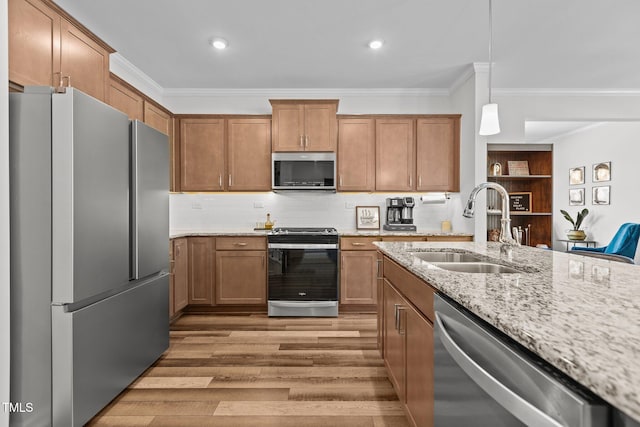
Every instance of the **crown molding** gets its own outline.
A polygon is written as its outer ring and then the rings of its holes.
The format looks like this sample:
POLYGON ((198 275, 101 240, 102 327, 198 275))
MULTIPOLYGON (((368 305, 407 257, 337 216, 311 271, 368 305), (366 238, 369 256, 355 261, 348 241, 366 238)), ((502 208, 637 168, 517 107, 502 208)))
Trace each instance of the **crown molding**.
POLYGON ((640 96, 640 89, 613 89, 561 88, 493 88, 493 94, 497 96, 640 96))
POLYGON ((162 104, 164 88, 161 86, 146 74, 117 52, 110 55, 109 62, 110 71, 130 84, 135 87, 143 93, 158 102, 162 104))

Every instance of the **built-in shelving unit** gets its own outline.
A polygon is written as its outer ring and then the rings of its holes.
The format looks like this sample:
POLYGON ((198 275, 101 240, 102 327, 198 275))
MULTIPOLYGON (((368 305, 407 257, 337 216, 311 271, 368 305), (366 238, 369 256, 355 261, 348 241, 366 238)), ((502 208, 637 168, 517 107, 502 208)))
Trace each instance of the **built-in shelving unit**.
MULTIPOLYGON (((526 229, 530 226, 531 234, 529 241, 531 246, 542 244, 551 245, 553 186, 552 176, 553 162, 552 145, 535 145, 525 144, 519 145, 489 144, 487 152, 487 169, 489 173, 487 180, 501 184, 509 193, 522 192, 531 192, 531 212, 523 212, 511 211, 512 225, 526 229), (529 175, 509 175, 508 161, 527 161, 530 173, 529 175), (502 175, 494 176, 490 174, 490 165, 500 162, 502 175)), ((487 222, 488 230, 500 228, 501 200, 496 191, 489 191, 487 198, 487 222)))

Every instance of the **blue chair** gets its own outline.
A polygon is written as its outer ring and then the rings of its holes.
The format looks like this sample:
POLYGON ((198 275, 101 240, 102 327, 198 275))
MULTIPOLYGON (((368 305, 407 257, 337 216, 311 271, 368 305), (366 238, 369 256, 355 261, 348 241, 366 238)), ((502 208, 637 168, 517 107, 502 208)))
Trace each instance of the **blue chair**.
POLYGON ((634 263, 634 259, 639 238, 640 238, 640 224, 630 223, 626 223, 621 226, 607 246, 595 248, 583 247, 573 247, 571 251, 577 254, 602 258, 629 263, 634 263))

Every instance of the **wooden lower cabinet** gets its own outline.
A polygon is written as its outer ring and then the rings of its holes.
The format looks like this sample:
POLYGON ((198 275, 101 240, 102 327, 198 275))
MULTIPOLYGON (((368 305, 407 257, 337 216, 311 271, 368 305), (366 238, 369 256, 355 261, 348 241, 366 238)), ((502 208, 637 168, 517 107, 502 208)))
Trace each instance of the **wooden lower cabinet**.
POLYGON ((215 304, 266 304, 267 284, 267 271, 266 252, 257 250, 252 251, 232 250, 230 251, 216 251, 216 274, 215 297, 215 304))
POLYGON ((173 240, 172 245, 172 261, 173 261, 171 294, 172 302, 172 310, 171 315, 173 316, 187 306, 189 302, 188 284, 189 272, 188 242, 187 238, 178 238, 173 240))
POLYGON ((377 251, 341 251, 340 276, 340 304, 367 304, 369 305, 377 303, 377 266, 378 262, 377 251))
POLYGON ((213 298, 215 258, 215 238, 209 237, 190 237, 188 240, 188 273, 189 293, 188 298, 189 304, 204 305, 211 305, 213 302, 213 298))
POLYGON ((418 427, 433 427, 433 416, 434 397, 433 390, 433 323, 409 301, 386 277, 383 286, 383 354, 386 367, 391 381, 404 408, 411 425, 418 427))

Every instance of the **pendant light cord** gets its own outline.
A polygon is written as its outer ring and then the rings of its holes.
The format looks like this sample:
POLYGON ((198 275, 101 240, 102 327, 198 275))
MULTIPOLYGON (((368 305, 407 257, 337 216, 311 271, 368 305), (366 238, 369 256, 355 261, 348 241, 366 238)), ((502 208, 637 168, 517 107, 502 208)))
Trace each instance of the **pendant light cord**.
POLYGON ((489 64, 489 103, 492 103, 492 43, 492 37, 493 39, 492 32, 492 0, 489 0, 489 53, 490 57, 489 64))

